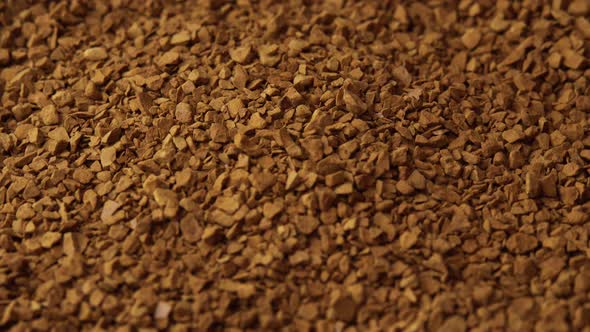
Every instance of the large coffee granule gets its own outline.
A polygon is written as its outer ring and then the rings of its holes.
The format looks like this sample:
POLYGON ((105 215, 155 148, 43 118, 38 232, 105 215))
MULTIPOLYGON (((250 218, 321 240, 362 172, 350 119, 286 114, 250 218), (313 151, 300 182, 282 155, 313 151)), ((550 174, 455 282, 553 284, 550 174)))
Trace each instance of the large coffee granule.
POLYGON ((349 331, 590 331, 590 116, 590 3, 586 0, 463 1, 321 0, 3 0, 0 9, 0 331, 349 331))

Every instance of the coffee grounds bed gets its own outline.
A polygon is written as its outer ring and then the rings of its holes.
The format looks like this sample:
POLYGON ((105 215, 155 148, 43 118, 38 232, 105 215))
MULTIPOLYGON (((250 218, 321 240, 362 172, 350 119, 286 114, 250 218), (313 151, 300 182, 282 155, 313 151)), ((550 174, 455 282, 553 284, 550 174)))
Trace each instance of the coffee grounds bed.
POLYGON ((304 332, 419 331, 590 331, 590 83, 590 3, 585 0, 472 1, 268 0, 79 0, 57 1, 0 0, 0 329, 7 331, 300 331, 304 332))

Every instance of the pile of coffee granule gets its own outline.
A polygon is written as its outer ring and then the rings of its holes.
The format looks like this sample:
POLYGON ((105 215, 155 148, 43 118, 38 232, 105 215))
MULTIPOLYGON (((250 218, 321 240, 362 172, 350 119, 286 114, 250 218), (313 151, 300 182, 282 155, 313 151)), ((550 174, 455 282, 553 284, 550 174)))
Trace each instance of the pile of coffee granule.
POLYGON ((590 0, 51 0, 2 0, 0 12, 0 331, 277 331, 312 332, 415 331, 590 331, 590 0))

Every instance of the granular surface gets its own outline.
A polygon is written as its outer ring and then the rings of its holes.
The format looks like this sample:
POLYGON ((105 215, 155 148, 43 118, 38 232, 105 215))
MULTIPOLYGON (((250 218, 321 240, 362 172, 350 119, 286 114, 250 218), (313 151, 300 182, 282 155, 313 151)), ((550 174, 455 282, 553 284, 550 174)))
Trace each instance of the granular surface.
POLYGON ((8 331, 278 331, 357 332, 366 331, 590 331, 590 124, 590 3, 586 0, 431 0, 425 1, 359 0, 62 0, 56 1, 0 0, 0 329, 8 331))

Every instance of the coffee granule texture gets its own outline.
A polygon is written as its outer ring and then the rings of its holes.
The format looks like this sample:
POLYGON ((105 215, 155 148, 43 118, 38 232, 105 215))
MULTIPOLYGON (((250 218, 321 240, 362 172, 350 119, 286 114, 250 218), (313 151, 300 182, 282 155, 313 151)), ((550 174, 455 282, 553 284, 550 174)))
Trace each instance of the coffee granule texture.
POLYGON ((300 332, 423 331, 590 331, 590 2, 586 0, 424 0, 2 0, 0 10, 0 331, 140 331, 295 331, 300 332))

